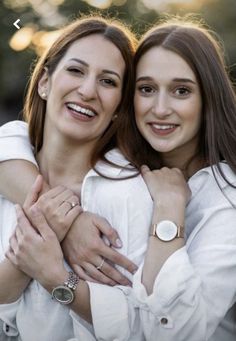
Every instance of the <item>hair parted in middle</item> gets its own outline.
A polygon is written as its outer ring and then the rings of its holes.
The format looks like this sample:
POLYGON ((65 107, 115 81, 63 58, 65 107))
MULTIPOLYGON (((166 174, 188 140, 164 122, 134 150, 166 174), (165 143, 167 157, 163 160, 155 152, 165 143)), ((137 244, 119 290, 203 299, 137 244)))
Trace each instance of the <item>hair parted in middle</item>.
POLYGON ((133 59, 137 43, 135 35, 124 25, 114 19, 106 19, 102 17, 90 15, 91 16, 80 18, 63 28, 61 35, 58 38, 39 60, 36 64, 31 77, 23 111, 25 120, 29 123, 29 129, 30 141, 34 148, 35 154, 39 152, 43 144, 43 135, 46 110, 46 102, 38 95, 38 84, 46 68, 50 77, 52 75, 58 64, 74 41, 93 35, 99 34, 106 39, 115 45, 120 51, 125 63, 125 71, 123 80, 121 101, 115 113, 117 117, 108 127, 95 146, 91 161, 92 167, 100 159, 105 160, 105 153, 113 148, 117 146, 116 135, 117 130, 123 120, 126 120, 132 107, 132 101, 130 97, 132 87, 134 82, 133 59))
MULTIPOLYGON (((236 98, 233 86, 227 73, 222 48, 220 42, 214 33, 199 23, 189 21, 184 19, 175 18, 168 20, 153 27, 144 35, 139 44, 134 59, 134 67, 136 68, 142 56, 153 47, 161 47, 177 54, 184 59, 193 71, 199 84, 202 100, 202 121, 199 133, 200 136, 198 150, 198 156, 202 159, 205 166, 211 166, 216 165, 220 173, 227 182, 227 180, 220 168, 219 162, 225 160, 234 172, 236 172, 236 136, 235 132, 236 124, 236 98)), ((145 140, 138 131, 135 124, 135 116, 133 111, 130 117, 129 129, 123 129, 118 140, 123 140, 127 142, 122 149, 126 156, 139 168, 143 164, 149 165, 152 169, 163 167, 160 154, 154 150, 145 140)))

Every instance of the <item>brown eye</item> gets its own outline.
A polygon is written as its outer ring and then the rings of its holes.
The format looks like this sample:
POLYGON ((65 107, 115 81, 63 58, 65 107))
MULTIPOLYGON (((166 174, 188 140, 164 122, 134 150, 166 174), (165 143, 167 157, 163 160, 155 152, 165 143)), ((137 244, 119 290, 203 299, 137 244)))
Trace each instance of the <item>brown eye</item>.
POLYGON ((189 89, 185 87, 179 87, 175 90, 175 94, 181 96, 185 96, 189 95, 190 91, 191 93, 190 89, 189 89))
POLYGON ((102 79, 101 81, 104 85, 108 86, 112 86, 115 87, 116 86, 116 82, 112 79, 102 79))
POLYGON ((146 94, 150 94, 154 92, 154 90, 151 86, 143 85, 144 86, 139 86, 138 89, 141 93, 146 94))

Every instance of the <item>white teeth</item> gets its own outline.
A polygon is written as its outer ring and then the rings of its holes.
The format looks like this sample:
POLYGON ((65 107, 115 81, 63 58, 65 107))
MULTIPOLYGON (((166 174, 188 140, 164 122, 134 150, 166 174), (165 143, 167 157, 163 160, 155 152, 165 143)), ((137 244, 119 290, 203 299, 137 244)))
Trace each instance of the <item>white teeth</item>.
POLYGON ((80 113, 84 114, 90 117, 93 117, 97 115, 92 111, 88 109, 83 108, 78 105, 74 103, 67 103, 68 108, 69 108, 79 113, 80 113))
POLYGON ((153 124, 153 127, 157 129, 164 130, 171 129, 176 127, 176 125, 163 125, 153 124))

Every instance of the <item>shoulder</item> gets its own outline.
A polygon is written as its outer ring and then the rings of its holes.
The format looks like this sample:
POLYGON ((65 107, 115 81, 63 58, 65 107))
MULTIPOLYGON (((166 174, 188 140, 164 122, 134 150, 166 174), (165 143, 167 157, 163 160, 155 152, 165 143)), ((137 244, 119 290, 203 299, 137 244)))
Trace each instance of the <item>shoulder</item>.
POLYGON ((105 159, 108 161, 98 161, 96 165, 95 164, 95 169, 105 177, 109 177, 109 178, 117 180, 121 180, 128 177, 134 176, 139 174, 138 170, 133 166, 131 164, 125 157, 118 148, 116 148, 111 150, 105 154, 105 159))
MULTIPOLYGON (((146 185, 141 175, 136 168, 133 167, 130 163, 118 149, 113 149, 106 154, 106 159, 111 163, 100 161, 96 164, 95 168, 98 172, 102 174, 101 176, 92 169, 86 176, 86 180, 91 177, 98 177, 97 186, 102 187, 103 191, 107 191, 110 187, 109 195, 113 194, 123 196, 123 198, 127 198, 136 197, 136 200, 146 200, 150 202, 152 201, 150 194, 146 185)), ((95 182, 92 184, 95 185, 95 182)))
MULTIPOLYGON (((236 189, 228 184, 222 176, 216 166, 211 167, 207 167, 200 170, 190 178, 188 183, 192 192, 192 199, 196 199, 199 201, 199 205, 210 205, 214 203, 219 205, 219 202, 227 202, 233 201, 236 206, 236 189)), ((236 174, 232 170, 227 163, 221 162, 219 166, 229 183, 236 187, 236 174)))
POLYGON ((20 134, 29 136, 28 135, 28 124, 25 122, 17 120, 13 121, 11 121, 5 124, 0 127, 0 136, 6 136, 10 135, 15 134, 19 135, 20 134))

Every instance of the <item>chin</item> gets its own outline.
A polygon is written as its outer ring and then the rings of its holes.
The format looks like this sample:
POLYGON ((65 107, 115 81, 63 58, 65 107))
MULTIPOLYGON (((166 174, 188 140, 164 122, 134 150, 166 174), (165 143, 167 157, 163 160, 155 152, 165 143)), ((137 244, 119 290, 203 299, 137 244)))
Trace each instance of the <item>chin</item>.
POLYGON ((155 143, 150 143, 151 147, 156 151, 162 153, 164 153, 171 152, 174 148, 170 146, 157 144, 155 143))

